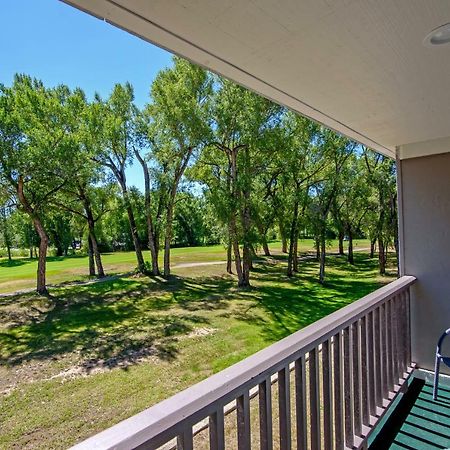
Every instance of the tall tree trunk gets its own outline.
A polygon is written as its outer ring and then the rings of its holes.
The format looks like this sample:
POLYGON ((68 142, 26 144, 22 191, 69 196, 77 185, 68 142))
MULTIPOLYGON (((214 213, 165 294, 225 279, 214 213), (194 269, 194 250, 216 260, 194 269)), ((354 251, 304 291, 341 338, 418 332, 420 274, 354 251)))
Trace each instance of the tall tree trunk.
POLYGON ((380 212, 378 224, 378 251, 379 267, 379 271, 380 275, 385 275, 386 269, 386 263, 385 246, 383 234, 384 227, 385 221, 385 204, 384 199, 383 192, 381 189, 379 192, 379 198, 380 212))
POLYGON ((137 260, 138 268, 137 266, 139 272, 144 273, 145 271, 145 265, 141 246, 138 235, 136 222, 131 203, 128 192, 126 186, 122 186, 123 197, 125 204, 129 222, 131 232, 134 246, 137 260))
POLYGON ((240 287, 246 287, 250 286, 250 271, 252 264, 252 260, 250 247, 248 244, 244 244, 243 247, 243 260, 242 267, 243 281, 240 287))
POLYGON ((164 246, 164 277, 170 276, 170 248, 172 237, 173 230, 172 226, 173 218, 174 199, 171 198, 167 207, 166 222, 166 228, 164 246))
POLYGON ((281 236, 282 244, 282 253, 288 253, 288 243, 287 239, 285 235, 283 235, 281 236))
POLYGON ((49 294, 46 285, 46 259, 49 240, 39 216, 29 203, 24 193, 24 182, 22 176, 19 176, 17 187, 17 192, 19 200, 25 211, 31 218, 35 229, 40 239, 39 248, 39 252, 37 274, 37 287, 36 289, 39 294, 49 294))
POLYGON ((281 248, 282 253, 288 253, 288 239, 285 227, 281 218, 280 217, 279 224, 279 229, 281 237, 282 245, 282 250, 281 248))
POLYGON ((10 261, 12 260, 11 249, 11 242, 9 233, 8 228, 8 224, 6 216, 6 208, 2 208, 2 213, 3 231, 3 235, 4 241, 7 251, 8 260, 10 261))
POLYGON ((266 235, 264 235, 262 239, 262 243, 263 251, 265 256, 271 256, 270 250, 268 244, 266 235))
POLYGON ((370 258, 374 258, 376 242, 376 238, 374 238, 370 240, 370 258))
POLYGON ((339 249, 339 255, 343 255, 345 254, 344 249, 344 239, 345 235, 344 231, 340 230, 339 231, 338 235, 339 249))
POLYGON ((298 201, 295 201, 291 225, 290 234, 290 240, 288 258, 287 276, 292 278, 294 270, 294 259, 297 259, 295 254, 295 247, 296 249, 295 243, 297 239, 298 213, 299 207, 298 201))
POLYGON ((164 276, 166 277, 170 276, 170 246, 173 235, 173 216, 175 201, 179 183, 185 171, 191 157, 194 149, 193 147, 188 147, 185 154, 175 169, 173 183, 170 190, 170 195, 167 207, 166 220, 165 246, 164 251, 164 276))
POLYGON ((37 292, 44 295, 49 294, 46 285, 46 259, 48 247, 49 240, 41 221, 37 216, 33 217, 33 222, 40 239, 39 248, 39 253, 37 275, 37 292))
POLYGON ((232 274, 232 244, 231 237, 229 237, 227 244, 227 267, 226 269, 227 273, 232 274))
POLYGON ((101 256, 100 252, 98 248, 98 243, 95 232, 90 231, 90 237, 92 245, 93 253, 95 260, 95 261, 97 268, 97 273, 99 278, 101 278, 105 277, 105 274, 101 258, 101 256))
POLYGON ((253 270, 254 266, 254 261, 257 260, 257 253, 253 244, 251 244, 249 245, 250 255, 250 269, 253 270))
POLYGON ((386 271, 386 263, 385 248, 383 239, 381 235, 378 238, 378 251, 379 267, 379 271, 380 275, 385 275, 386 271))
POLYGON ((299 271, 298 268, 298 235, 296 235, 294 242, 293 261, 293 271, 297 273, 299 271))
POLYGON ((354 265, 354 261, 353 242, 353 233, 351 229, 349 229, 348 232, 348 256, 347 258, 349 263, 353 265, 354 265))
POLYGON ((264 255, 267 256, 271 256, 270 251, 268 244, 267 237, 267 230, 264 229, 264 227, 258 219, 256 223, 259 233, 261 237, 261 242, 263 249, 264 255))
POLYGON ((153 228, 151 221, 151 212, 149 212, 147 216, 147 224, 149 239, 148 243, 151 256, 152 271, 152 275, 157 276, 159 273, 158 252, 158 248, 156 244, 156 237, 154 231, 150 232, 153 228))
MULTIPOLYGON (((82 200, 86 216, 88 227, 88 232, 89 238, 88 238, 90 250, 92 251, 92 256, 97 268, 97 273, 99 278, 105 277, 105 274, 103 266, 100 252, 98 248, 98 241, 96 236, 95 227, 95 221, 90 200, 83 185, 79 184, 78 189, 79 196, 82 200)), ((89 274, 95 275, 95 267, 93 274, 91 274, 91 269, 89 274)))
POLYGON ((89 276, 94 277, 96 274, 95 269, 95 265, 93 247, 91 238, 88 234, 88 254, 89 272, 89 276))
MULTIPOLYGON (((236 272, 238 277, 238 287, 247 287, 249 284, 250 260, 251 257, 247 240, 248 239, 247 228, 247 212, 246 210, 247 204, 245 204, 241 212, 241 216, 244 236, 243 253, 242 260, 240 254, 238 233, 237 226, 237 210, 232 211, 230 219, 230 230, 232 239, 235 261, 236 272)), ((238 149, 235 148, 228 151, 230 174, 230 194, 234 202, 236 209, 239 202, 240 193, 237 186, 238 177, 237 168, 237 155, 238 149)))
POLYGON ((260 231, 262 231, 261 236, 261 240, 263 251, 265 256, 271 256, 270 250, 268 245, 267 236, 267 231, 263 230, 260 231))
POLYGON ((316 256, 316 260, 319 261, 320 259, 320 240, 319 236, 316 236, 315 239, 315 244, 316 256))
POLYGON ((325 278, 325 273, 326 253, 326 245, 325 230, 324 230, 320 237, 320 264, 319 279, 319 283, 323 285, 325 278))
POLYGON ((153 224, 152 214, 151 207, 151 196, 150 175, 149 170, 147 164, 138 151, 134 149, 135 154, 142 167, 144 175, 145 197, 146 218, 148 235, 148 244, 150 252, 151 257, 152 271, 152 275, 156 276, 159 275, 158 250, 156 230, 153 224))
POLYGON ((238 287, 245 286, 245 283, 241 258, 238 238, 237 231, 236 218, 233 214, 230 221, 231 238, 234 254, 236 273, 238 277, 238 287))
MULTIPOLYGON (((250 270, 252 267, 252 243, 250 239, 251 229, 250 193, 251 187, 251 183, 248 181, 250 178, 248 173, 245 178, 246 182, 242 189, 243 206, 242 211, 243 246, 243 279, 245 287, 250 286, 250 270)), ((245 163, 243 169, 248 172, 250 166, 250 155, 248 146, 244 146, 242 150, 245 163)))
MULTIPOLYGON (((155 226, 155 241, 154 239, 155 247, 155 252, 157 256, 159 256, 160 248, 160 230, 158 225, 156 228, 155 226)), ((159 262, 158 265, 158 273, 160 273, 159 270, 159 262)))
POLYGON ((239 287, 246 287, 250 286, 250 270, 252 267, 252 244, 249 240, 250 234, 250 211, 248 203, 249 201, 249 192, 244 192, 244 198, 245 204, 242 211, 242 225, 244 237, 243 238, 243 247, 242 270, 242 282, 239 287))

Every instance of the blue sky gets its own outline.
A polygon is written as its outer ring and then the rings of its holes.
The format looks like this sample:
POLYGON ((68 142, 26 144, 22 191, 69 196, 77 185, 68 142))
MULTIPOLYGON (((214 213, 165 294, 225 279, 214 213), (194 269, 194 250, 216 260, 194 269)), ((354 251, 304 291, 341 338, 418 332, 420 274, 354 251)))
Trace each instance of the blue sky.
MULTIPOLYGON (((1 11, 0 20, 0 82, 9 85, 15 73, 25 73, 40 79, 47 85, 52 86, 62 83, 72 87, 81 87, 90 98, 97 91, 104 97, 108 96, 115 83, 131 82, 135 89, 136 105, 141 106, 147 102, 150 84, 159 70, 171 64, 171 54, 110 25, 77 10, 57 0, 0 0, 1 11)), ((129 183, 142 188, 143 182, 139 167, 135 165, 128 169, 129 183)))

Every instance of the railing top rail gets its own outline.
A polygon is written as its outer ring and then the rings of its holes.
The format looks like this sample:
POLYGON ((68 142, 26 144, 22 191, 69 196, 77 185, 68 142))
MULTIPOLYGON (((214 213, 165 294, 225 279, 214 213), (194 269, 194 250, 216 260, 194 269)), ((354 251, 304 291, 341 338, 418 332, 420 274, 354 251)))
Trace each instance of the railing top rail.
POLYGON ((111 449, 128 449, 138 447, 158 435, 165 430, 169 430, 213 404, 228 398, 230 393, 250 383, 258 377, 283 363, 290 362, 297 356, 306 353, 368 313, 385 301, 408 287, 417 280, 412 276, 404 276, 300 330, 226 369, 131 417, 73 447, 72 450, 111 449))

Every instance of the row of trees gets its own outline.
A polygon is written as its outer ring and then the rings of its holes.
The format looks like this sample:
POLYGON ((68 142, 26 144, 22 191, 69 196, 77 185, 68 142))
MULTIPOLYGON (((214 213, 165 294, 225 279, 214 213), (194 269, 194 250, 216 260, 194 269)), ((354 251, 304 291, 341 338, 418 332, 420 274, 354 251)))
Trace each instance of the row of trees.
POLYGON ((174 58, 173 66, 160 72, 150 87, 150 102, 141 109, 135 107, 132 85, 118 83, 106 100, 97 95, 90 102, 81 89, 70 90, 67 86, 47 87, 40 81, 24 75, 17 75, 11 87, 0 86, 0 172, 1 226, 5 245, 11 246, 11 233, 6 224, 27 216, 29 247, 33 239, 39 243, 37 292, 46 293, 46 259, 50 240, 64 253, 75 228, 86 234, 90 258, 90 274, 105 276, 101 256, 101 241, 114 222, 121 221, 126 237, 121 241, 131 240, 136 255, 137 271, 170 276, 170 250, 180 229, 192 234, 213 235, 209 241, 220 239, 227 246, 228 272, 236 271, 239 286, 249 286, 251 265, 259 245, 269 255, 268 239, 276 230, 288 255, 287 275, 292 276, 298 269, 298 236, 305 230, 315 238, 320 265, 319 282, 325 280, 326 242, 331 232, 337 233, 342 246, 345 235, 349 241, 348 260, 353 263, 353 237, 364 232, 379 249, 380 273, 385 271, 387 246, 397 243, 395 169, 393 162, 305 118, 299 116, 233 83, 178 58, 174 58), (130 187, 125 170, 133 162, 142 168, 145 188, 143 194, 130 187), (162 249, 164 256, 163 269, 159 267, 158 256, 162 249), (150 261, 145 262, 144 249, 149 249, 150 261), (72 230, 63 241, 61 237, 67 229, 72 230))
MULTIPOLYGON (((172 246, 182 247, 220 244, 222 239, 221 227, 217 224, 213 207, 200 192, 195 195, 186 188, 178 194, 174 217, 172 246)), ((97 197, 93 197, 93 207, 96 212, 103 207, 101 218, 94 224, 100 252, 125 251, 134 250, 127 214, 120 193, 114 183, 97 187, 97 197), (104 199, 104 204, 96 203, 99 199, 104 199)), ((66 206, 60 209, 50 208, 43 216, 44 225, 49 237, 50 255, 58 257, 81 253, 89 253, 89 244, 86 221, 82 216, 68 211, 66 206)), ((39 238, 28 216, 10 202, 0 209, 0 256, 12 260, 14 255, 35 258, 38 254, 39 238)), ((144 194, 133 186, 130 191, 140 239, 145 249, 147 240, 146 230, 145 203, 144 194)))

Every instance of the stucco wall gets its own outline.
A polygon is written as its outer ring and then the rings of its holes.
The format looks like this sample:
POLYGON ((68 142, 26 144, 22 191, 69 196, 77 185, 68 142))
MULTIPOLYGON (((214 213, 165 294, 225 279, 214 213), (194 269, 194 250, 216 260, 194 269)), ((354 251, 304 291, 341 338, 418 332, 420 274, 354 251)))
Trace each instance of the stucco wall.
POLYGON ((413 359, 421 368, 433 369, 436 342, 442 331, 450 327, 450 153, 403 160, 401 164, 400 188, 402 192, 403 228, 403 261, 405 274, 417 276, 418 280, 412 290, 412 347, 413 359))

